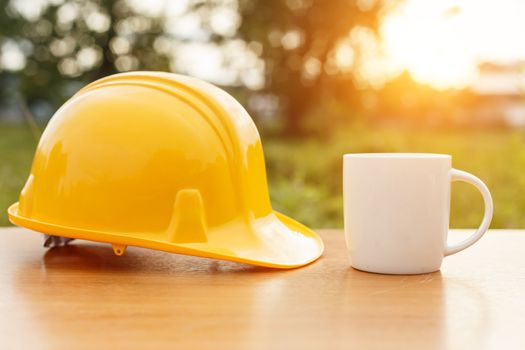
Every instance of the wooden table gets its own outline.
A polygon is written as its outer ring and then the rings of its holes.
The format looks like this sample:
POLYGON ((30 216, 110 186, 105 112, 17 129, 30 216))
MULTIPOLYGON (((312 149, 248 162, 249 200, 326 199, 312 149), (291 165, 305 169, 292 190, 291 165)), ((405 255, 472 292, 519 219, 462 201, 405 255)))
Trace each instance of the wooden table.
MULTIPOLYGON (((479 243, 459 254, 446 258, 441 272, 412 276, 394 276, 365 273, 349 268, 341 230, 320 230, 327 249, 320 260, 304 268, 286 271, 177 255, 130 247, 122 257, 114 256, 110 246, 78 241, 66 247, 47 250, 41 246, 42 238, 39 234, 16 228, 2 228, 0 235, 0 348, 62 349, 143 348, 284 349, 443 349, 525 349, 525 231, 490 231, 479 243)), ((451 237, 461 236, 463 232, 452 232, 451 237)))

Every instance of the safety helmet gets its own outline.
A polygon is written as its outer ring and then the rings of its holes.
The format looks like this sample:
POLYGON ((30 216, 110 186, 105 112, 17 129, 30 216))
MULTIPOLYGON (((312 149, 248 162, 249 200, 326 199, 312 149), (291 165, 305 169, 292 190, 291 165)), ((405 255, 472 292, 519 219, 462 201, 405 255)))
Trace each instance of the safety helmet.
POLYGON ((35 154, 30 175, 20 195, 19 201, 7 209, 11 223, 50 235, 111 243, 116 255, 123 254, 127 246, 136 246, 176 253, 229 260, 277 268, 292 268, 310 263, 319 257, 323 250, 322 240, 310 229, 272 209, 268 192, 262 144, 257 129, 247 112, 231 95, 210 84, 187 76, 157 72, 133 72, 109 76, 91 83, 78 92, 55 113, 42 135, 35 154))

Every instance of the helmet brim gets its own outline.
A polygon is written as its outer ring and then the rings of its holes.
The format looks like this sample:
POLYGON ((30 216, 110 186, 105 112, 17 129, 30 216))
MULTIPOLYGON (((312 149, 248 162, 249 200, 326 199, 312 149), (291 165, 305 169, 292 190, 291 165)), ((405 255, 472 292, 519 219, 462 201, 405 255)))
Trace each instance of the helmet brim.
POLYGON ((241 232, 231 235, 226 233, 234 231, 247 230, 245 225, 234 224, 230 227, 225 225, 219 232, 210 232, 209 241, 198 243, 173 243, 168 241, 163 237, 157 234, 144 235, 144 233, 112 233, 81 229, 43 222, 19 215, 18 202, 8 208, 9 219, 13 224, 46 234, 93 241, 111 244, 115 246, 135 246, 174 253, 246 263, 266 267, 288 269, 306 265, 316 260, 322 255, 324 248, 321 238, 313 231, 296 221, 276 211, 266 217, 253 220, 248 232, 241 232))

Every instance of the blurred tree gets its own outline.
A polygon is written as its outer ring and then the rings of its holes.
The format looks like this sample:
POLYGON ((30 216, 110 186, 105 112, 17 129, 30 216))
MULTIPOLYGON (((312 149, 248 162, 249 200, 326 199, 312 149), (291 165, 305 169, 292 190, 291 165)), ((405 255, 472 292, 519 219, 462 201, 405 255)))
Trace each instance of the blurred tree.
POLYGON ((0 9, 0 41, 23 53, 25 63, 21 70, 17 71, 18 83, 18 91, 30 104, 50 102, 53 108, 60 104, 82 85, 97 78, 117 71, 144 67, 167 68, 167 59, 151 51, 154 39, 163 31, 159 20, 136 14, 124 1, 112 0, 73 1, 23 2, 9 1, 0 9), (129 28, 134 23, 137 28, 129 28))
POLYGON ((368 28, 368 35, 375 35, 373 31, 378 25, 380 11, 385 7, 383 0, 285 0, 227 0, 159 1, 150 2, 135 0, 0 0, 0 81, 8 80, 3 95, 15 91, 26 100, 33 111, 43 109, 46 117, 83 85, 100 77, 120 71, 139 70, 160 70, 179 71, 209 79, 210 72, 216 75, 215 83, 241 87, 235 91, 239 98, 248 99, 254 90, 260 89, 272 96, 276 96, 286 133, 303 133, 307 124, 313 130, 328 122, 318 115, 341 116, 349 109, 337 107, 342 103, 357 104, 354 85, 356 69, 363 60, 360 54, 360 47, 350 39, 368 28), (188 59, 184 54, 192 50, 205 59, 188 59), (313 110, 315 115, 310 124, 308 116, 313 110))
MULTIPOLYGON (((466 123, 469 110, 474 110, 474 104, 479 103, 472 91, 465 89, 459 90, 455 89, 443 90, 438 90, 430 85, 421 84, 414 80, 406 69, 402 74, 388 81, 381 89, 370 93, 374 95, 377 102, 374 109, 370 114, 370 119, 375 122, 386 123, 400 125, 442 127, 456 127, 466 123)), ((479 120, 475 125, 479 127, 486 123, 479 120)), ((494 123, 502 120, 493 120, 491 126, 498 126, 494 123)), ((469 128, 475 127, 470 123, 469 128)))
POLYGON ((329 97, 345 101, 355 99, 353 72, 359 63, 356 47, 351 45, 349 38, 352 30, 359 27, 371 29, 372 34, 377 27, 381 9, 385 6, 383 2, 371 0, 365 1, 333 0, 243 0, 241 4, 242 24, 240 28, 240 35, 254 47, 258 47, 265 62, 265 91, 275 94, 279 97, 285 122, 285 131, 290 134, 296 134, 304 132, 303 118, 329 97))
POLYGON ((216 33, 209 20, 213 9, 222 5, 225 1, 193 1, 189 5, 184 2, 164 1, 152 3, 135 0, 0 0, 0 54, 5 51, 10 53, 1 55, 0 80, 9 79, 11 88, 6 94, 16 92, 26 100, 31 107, 47 104, 50 113, 83 85, 100 77, 118 72, 134 70, 178 70, 174 63, 177 45, 186 42, 220 42, 231 33, 216 33), (191 25, 197 23, 197 28, 188 28, 179 25, 185 21, 191 25))

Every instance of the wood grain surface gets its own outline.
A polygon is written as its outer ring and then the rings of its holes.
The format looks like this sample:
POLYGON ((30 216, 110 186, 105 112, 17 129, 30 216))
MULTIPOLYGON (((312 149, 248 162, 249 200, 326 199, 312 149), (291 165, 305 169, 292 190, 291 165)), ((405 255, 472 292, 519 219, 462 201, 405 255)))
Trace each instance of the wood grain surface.
MULTIPOLYGON (((106 348, 249 349, 525 349, 525 231, 491 231, 473 247, 445 259, 441 272, 412 276, 394 276, 365 273, 349 268, 342 230, 320 230, 327 247, 323 258, 306 267, 289 271, 267 269, 234 263, 183 256, 130 247, 122 257, 115 256, 109 245, 77 241, 67 247, 47 250, 41 246, 42 238, 40 234, 17 228, 2 228, 0 235, 0 349, 102 349, 106 348)), ((463 232, 455 232, 450 236, 461 236, 463 232)))

